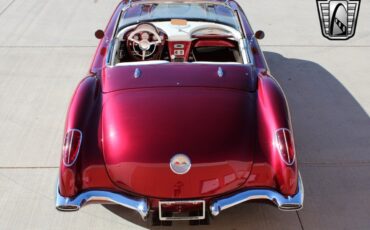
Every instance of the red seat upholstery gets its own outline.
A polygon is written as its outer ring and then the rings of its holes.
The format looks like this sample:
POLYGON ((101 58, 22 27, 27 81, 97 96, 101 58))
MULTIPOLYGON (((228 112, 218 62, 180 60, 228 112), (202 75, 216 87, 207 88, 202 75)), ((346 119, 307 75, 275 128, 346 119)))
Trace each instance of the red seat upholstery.
POLYGON ((203 39, 201 40, 197 40, 194 45, 195 48, 202 47, 226 47, 233 48, 237 47, 235 45, 232 41, 225 40, 221 40, 217 39, 218 40, 212 39, 203 39))

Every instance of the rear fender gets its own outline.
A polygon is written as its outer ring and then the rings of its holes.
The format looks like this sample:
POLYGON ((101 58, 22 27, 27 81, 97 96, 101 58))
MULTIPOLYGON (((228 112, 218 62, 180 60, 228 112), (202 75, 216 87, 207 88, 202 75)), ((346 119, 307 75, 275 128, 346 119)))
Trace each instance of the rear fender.
POLYGON ((269 76, 264 73, 260 73, 259 76, 258 88, 257 119, 258 125, 259 145, 260 151, 267 162, 271 165, 275 175, 277 186, 281 193, 288 196, 294 195, 297 190, 298 173, 297 168, 297 159, 290 165, 286 164, 279 153, 275 143, 275 139, 276 131, 280 129, 287 129, 291 132, 294 145, 294 140, 289 111, 287 102, 284 94, 281 88, 274 78, 269 76))
POLYGON ((63 138, 63 142, 68 131, 72 129, 79 129, 82 133, 82 141, 79 153, 75 163, 69 167, 64 164, 62 158, 60 164, 59 187, 61 196, 71 197, 76 196, 82 185, 81 176, 79 172, 81 171, 81 158, 84 158, 84 155, 88 148, 87 143, 88 136, 86 134, 86 130, 90 128, 92 119, 94 116, 94 111, 96 103, 99 97, 99 87, 97 78, 93 77, 85 77, 79 84, 72 99, 68 110, 63 138))

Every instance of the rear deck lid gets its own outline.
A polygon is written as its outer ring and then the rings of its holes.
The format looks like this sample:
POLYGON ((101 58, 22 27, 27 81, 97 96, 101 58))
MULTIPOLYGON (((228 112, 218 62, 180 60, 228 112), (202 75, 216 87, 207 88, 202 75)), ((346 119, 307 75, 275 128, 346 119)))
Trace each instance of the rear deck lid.
POLYGON ((256 133, 255 94, 237 90, 231 90, 196 87, 189 87, 179 88, 172 87, 168 88, 154 88, 130 90, 124 90, 104 95, 104 103, 102 115, 103 153, 108 173, 113 182, 119 187, 140 195, 163 198, 186 199, 213 196, 231 192, 240 187, 249 176, 253 162, 253 156, 256 140, 256 133), (182 165, 188 167, 191 163, 191 168, 182 169, 182 165), (178 155, 185 155, 185 157, 173 158, 178 155), (180 165, 175 167, 172 163, 180 165))

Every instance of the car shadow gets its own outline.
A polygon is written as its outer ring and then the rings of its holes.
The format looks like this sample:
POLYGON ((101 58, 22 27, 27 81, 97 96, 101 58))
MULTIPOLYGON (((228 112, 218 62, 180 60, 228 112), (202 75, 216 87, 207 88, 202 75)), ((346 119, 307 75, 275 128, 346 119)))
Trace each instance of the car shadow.
POLYGON ((370 127, 369 116, 361 106, 345 87, 329 72, 319 64, 310 61, 297 59, 288 59, 279 54, 271 52, 264 52, 272 73, 281 85, 286 95, 290 107, 297 151, 300 163, 305 164, 341 164, 370 162, 370 156, 367 149, 369 145, 370 127))
MULTIPOLYGON (((265 52, 266 59, 269 64, 271 72, 283 88, 288 100, 291 112, 297 151, 301 169, 308 165, 317 165, 370 162, 370 157, 368 153, 368 141, 366 137, 370 137, 370 130, 369 117, 356 100, 342 84, 328 71, 320 65, 311 61, 296 59, 288 59, 277 53, 271 52, 265 52), (354 148, 358 151, 348 151, 354 148), (348 158, 348 152, 352 154, 348 158)), ((211 226, 192 226, 192 228, 205 229, 301 229, 301 224, 297 212, 282 212, 270 205, 251 203, 234 207, 221 213, 218 217, 211 220, 211 226)), ((113 213, 136 225, 149 229, 163 229, 160 227, 151 227, 149 222, 143 222, 135 212, 126 209, 115 205, 105 205, 107 209, 113 213)), ((305 194, 306 201, 310 199, 311 194, 318 182, 313 178, 309 178, 310 173, 305 176, 305 170, 302 171, 306 189, 305 194)), ((173 223, 172 229, 188 229, 190 225, 186 222, 173 223)), ((327 188, 332 192, 337 188, 327 188)), ((166 230, 172 227, 165 227, 166 230)))

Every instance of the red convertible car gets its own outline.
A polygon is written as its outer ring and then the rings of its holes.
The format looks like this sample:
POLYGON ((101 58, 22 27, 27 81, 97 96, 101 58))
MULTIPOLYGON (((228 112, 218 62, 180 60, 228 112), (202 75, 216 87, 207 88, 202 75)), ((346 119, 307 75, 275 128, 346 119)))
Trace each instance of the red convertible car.
POLYGON ((304 192, 298 168, 292 127, 287 102, 281 87, 271 75, 257 40, 264 37, 262 30, 254 33, 241 7, 233 0, 165 0, 125 0, 118 5, 105 31, 97 31, 96 35, 101 41, 94 57, 89 75, 80 82, 71 101, 67 116, 61 162, 56 195, 56 209, 63 211, 76 211, 90 203, 114 203, 135 211, 145 220, 150 217, 154 224, 166 224, 179 220, 189 220, 192 224, 207 223, 209 216, 217 216, 224 210, 248 201, 268 201, 285 211, 302 209, 304 192))

